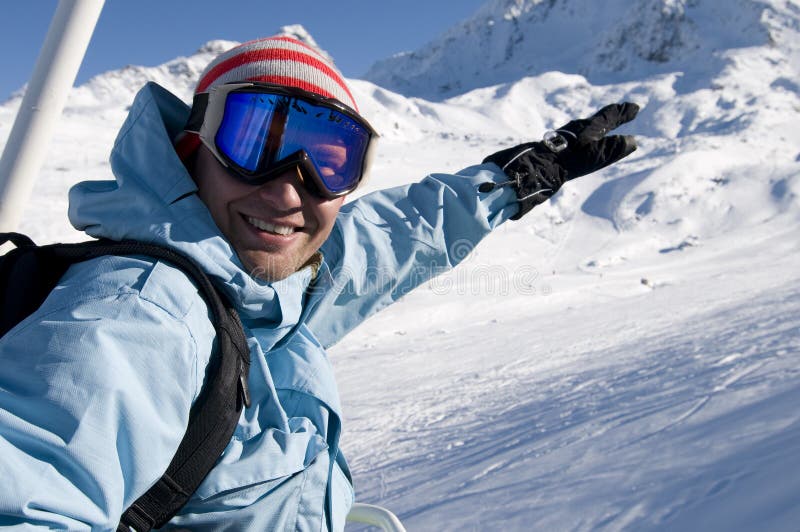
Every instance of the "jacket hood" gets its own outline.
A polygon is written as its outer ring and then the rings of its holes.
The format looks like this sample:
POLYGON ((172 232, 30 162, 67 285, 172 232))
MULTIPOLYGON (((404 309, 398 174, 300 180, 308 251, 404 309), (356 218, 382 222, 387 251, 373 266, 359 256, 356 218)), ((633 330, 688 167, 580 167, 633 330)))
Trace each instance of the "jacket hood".
POLYGON ((69 218, 74 227, 94 237, 103 237, 116 240, 132 239, 169 246, 190 256, 223 288, 244 319, 256 320, 259 326, 282 329, 291 327, 299 320, 304 294, 312 276, 311 268, 305 268, 283 280, 271 283, 256 280, 247 274, 233 249, 217 227, 205 205, 196 194, 197 187, 173 148, 172 139, 182 130, 189 113, 189 106, 156 83, 148 83, 138 93, 114 144, 110 159, 115 181, 87 181, 75 185, 69 192, 69 218))

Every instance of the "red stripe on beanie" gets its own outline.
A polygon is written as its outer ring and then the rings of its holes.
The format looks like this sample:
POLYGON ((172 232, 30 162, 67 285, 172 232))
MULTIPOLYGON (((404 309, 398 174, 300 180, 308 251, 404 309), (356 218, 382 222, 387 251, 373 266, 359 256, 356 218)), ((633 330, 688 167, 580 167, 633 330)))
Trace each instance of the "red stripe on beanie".
MULTIPOLYGON (((245 51, 227 59, 214 66, 199 82, 196 92, 203 92, 217 79, 229 71, 252 62, 275 60, 282 61, 294 61, 309 66, 322 72, 332 79, 347 95, 350 99, 350 103, 355 107, 355 100, 340 75, 326 63, 320 59, 299 51, 280 48, 266 48, 245 51)), ((283 76, 288 80, 303 81, 289 76, 283 76)), ((285 84, 302 88, 299 84, 289 82, 285 84)), ((279 39, 294 43, 297 41, 289 39, 279 39)), ((331 93, 326 90, 326 95, 331 93)), ((328 97, 337 98, 332 95, 328 97)), ((247 78, 252 80, 255 78, 247 78)))
POLYGON ((231 51, 236 48, 243 47, 247 47, 259 43, 263 43, 267 41, 282 41, 301 46, 313 52, 314 54, 321 55, 321 52, 313 47, 295 38, 285 35, 278 35, 270 37, 251 39, 251 40, 244 42, 227 51, 231 51))
POLYGON ((292 50, 281 48, 263 48, 244 51, 229 58, 214 66, 203 78, 197 88, 196 92, 203 92, 209 84, 229 71, 249 63, 271 60, 293 60, 311 66, 322 71, 333 79, 339 85, 344 85, 338 74, 320 59, 296 50, 292 50))
POLYGON ((291 44, 302 46, 307 49, 316 55, 320 55, 319 51, 305 43, 296 39, 286 36, 278 36, 271 39, 292 43, 291 44))

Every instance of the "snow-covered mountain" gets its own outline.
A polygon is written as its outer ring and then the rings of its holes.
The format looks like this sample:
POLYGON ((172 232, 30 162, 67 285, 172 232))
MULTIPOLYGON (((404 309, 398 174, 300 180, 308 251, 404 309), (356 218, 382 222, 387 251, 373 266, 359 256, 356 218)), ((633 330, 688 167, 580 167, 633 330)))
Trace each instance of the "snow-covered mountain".
MULTIPOLYGON (((378 63, 366 80, 350 80, 359 108, 383 135, 371 179, 364 192, 417 180, 430 172, 459 170, 501 147, 540 137, 545 131, 614 101, 631 100, 643 106, 639 117, 623 131, 637 136, 641 148, 623 162, 571 183, 521 221, 502 226, 451 273, 424 286, 361 326, 332 351, 346 412, 344 441, 360 500, 389 506, 414 530, 796 530, 800 515, 800 240, 800 6, 796 0, 549 0, 491 0, 470 20, 445 31, 442 38, 419 51, 378 63)), ((152 67, 132 67, 99 75, 73 91, 22 227, 40 241, 82 239, 66 222, 66 189, 80 179, 108 179, 107 155, 133 94, 145 80, 156 80, 188 102, 195 79, 214 54, 234 43, 213 41, 193 55, 152 67)), ((5 143, 19 97, 0 105, 0 146, 5 143)), ((311 40, 300 26, 285 30, 311 40)))
POLYGON ((453 27, 423 48, 378 61, 364 77, 379 85, 404 94, 436 99, 551 71, 581 74, 594 84, 640 79, 644 76, 680 71, 705 77, 718 71, 728 50, 763 45, 780 46, 796 42, 798 3, 775 0, 603 0, 493 0, 488 2, 471 18, 453 27))

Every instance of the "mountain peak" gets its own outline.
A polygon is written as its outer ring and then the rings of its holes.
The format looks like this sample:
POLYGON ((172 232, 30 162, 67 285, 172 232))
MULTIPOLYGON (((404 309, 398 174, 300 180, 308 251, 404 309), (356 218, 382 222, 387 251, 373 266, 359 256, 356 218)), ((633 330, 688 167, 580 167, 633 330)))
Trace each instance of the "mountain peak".
POLYGON ((222 53, 239 44, 238 42, 225 40, 211 40, 202 45, 197 51, 196 54, 210 54, 217 55, 222 53))
MULTIPOLYGON (((300 24, 293 24, 280 27, 273 35, 291 37, 317 50, 326 58, 331 59, 330 55, 320 47, 311 34, 300 24)), ((241 43, 237 41, 221 40, 212 40, 207 42, 198 49, 196 54, 211 54, 216 56, 241 43)))
POLYGON ((606 83, 674 71, 709 70, 709 62, 715 61, 724 50, 770 43, 770 33, 762 21, 765 10, 778 9, 776 1, 729 0, 725 2, 710 0, 643 0, 633 3, 625 0, 490 0, 473 17, 449 29, 438 38, 416 51, 404 53, 376 63, 364 77, 379 85, 404 94, 436 99, 452 96, 479 87, 489 86, 551 71, 558 71, 583 75, 592 83, 606 83))
POLYGON ((277 34, 282 36, 286 36, 294 38, 315 49, 328 59, 332 61, 331 55, 320 47, 308 31, 300 24, 290 25, 282 26, 279 30, 277 34))

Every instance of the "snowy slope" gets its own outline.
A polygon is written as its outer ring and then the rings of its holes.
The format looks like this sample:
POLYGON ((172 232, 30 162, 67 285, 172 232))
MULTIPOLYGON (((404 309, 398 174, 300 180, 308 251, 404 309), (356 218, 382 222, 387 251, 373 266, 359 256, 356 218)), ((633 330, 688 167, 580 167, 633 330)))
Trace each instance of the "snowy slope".
MULTIPOLYGON (((346 411, 344 445, 353 469, 359 499, 392 507, 412 530, 796 530, 800 517, 800 236, 800 43, 798 2, 721 0, 617 2, 564 1, 490 2, 475 17, 494 16, 494 36, 507 24, 517 24, 526 37, 495 72, 492 55, 506 49, 493 40, 479 41, 468 23, 446 31, 447 64, 485 64, 498 78, 458 76, 462 91, 440 94, 430 47, 396 64, 397 73, 416 64, 412 94, 426 93, 436 101, 404 95, 363 80, 351 80, 358 105, 383 135, 368 191, 418 179, 430 172, 456 170, 499 148, 531 138, 611 101, 632 100, 644 106, 639 118, 624 130, 638 137, 641 149, 621 163, 573 183, 521 221, 504 225, 476 249, 459 249, 468 259, 453 272, 428 283, 359 328, 331 351, 346 411), (521 58, 531 34, 559 40, 568 23, 601 27, 557 48, 563 57, 529 71, 521 58), (671 34, 683 36, 663 63, 642 57, 647 38, 671 34), (625 59, 624 65, 581 60, 614 44, 607 56, 625 59), (578 22, 569 13, 590 13, 578 22)), ((101 75, 74 91, 22 227, 41 241, 82 238, 66 224, 65 189, 77 180, 108 178, 107 154, 135 87, 153 78, 189 99, 191 80, 211 57, 209 49, 232 44, 212 42, 195 55, 154 67, 134 67, 101 75)), ((18 98, 0 106, 0 146, 5 142, 18 98)))
POLYGON ((422 290, 366 325, 354 340, 336 352, 339 378, 352 416, 347 423, 355 476, 363 498, 397 509, 411 530, 795 530, 800 514, 800 416, 796 406, 800 396, 800 286, 797 281, 797 228, 751 245, 694 250, 691 258, 680 257, 618 268, 600 278, 572 273, 546 277, 548 292, 498 296, 470 290, 422 290), (638 283, 641 276, 670 281, 652 289, 638 283), (764 255, 766 265, 751 258, 764 255))

